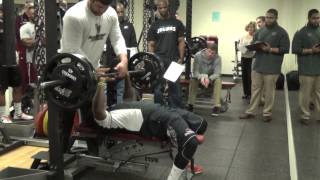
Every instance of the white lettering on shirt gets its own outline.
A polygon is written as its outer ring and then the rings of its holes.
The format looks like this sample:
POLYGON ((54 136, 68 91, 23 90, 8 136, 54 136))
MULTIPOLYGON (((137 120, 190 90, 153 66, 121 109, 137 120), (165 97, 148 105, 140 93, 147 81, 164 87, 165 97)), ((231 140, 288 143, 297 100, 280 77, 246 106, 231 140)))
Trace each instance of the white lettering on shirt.
POLYGON ((176 27, 172 26, 165 26, 167 27, 162 27, 157 30, 157 34, 159 34, 165 32, 176 32, 176 27))

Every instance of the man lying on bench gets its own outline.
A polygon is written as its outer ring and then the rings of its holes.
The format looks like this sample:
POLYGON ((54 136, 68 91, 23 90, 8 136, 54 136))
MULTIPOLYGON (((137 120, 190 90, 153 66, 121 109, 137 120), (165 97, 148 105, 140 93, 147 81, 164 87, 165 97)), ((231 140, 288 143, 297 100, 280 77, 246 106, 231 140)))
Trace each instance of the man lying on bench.
POLYGON ((207 123, 203 118, 193 113, 180 109, 175 109, 151 103, 141 102, 129 102, 116 105, 109 111, 106 110, 106 100, 105 91, 107 78, 100 78, 95 95, 92 102, 92 105, 94 117, 97 124, 105 128, 120 128, 132 131, 139 132, 142 136, 151 137, 157 137, 161 139, 169 137, 171 141, 177 148, 178 152, 175 158, 173 166, 167 180, 178 180, 183 171, 193 157, 198 145, 202 142, 201 138, 205 131, 206 131, 207 123))

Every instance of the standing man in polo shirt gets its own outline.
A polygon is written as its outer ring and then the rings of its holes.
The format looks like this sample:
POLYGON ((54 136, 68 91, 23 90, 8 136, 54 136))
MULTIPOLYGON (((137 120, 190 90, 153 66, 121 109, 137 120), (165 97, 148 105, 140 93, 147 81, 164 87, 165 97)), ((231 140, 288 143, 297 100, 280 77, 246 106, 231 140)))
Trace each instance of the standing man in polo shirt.
POLYGON ((320 22, 320 15, 318 9, 311 9, 308 13, 308 21, 307 25, 301 28, 294 36, 292 44, 292 52, 297 55, 298 61, 299 80, 300 84, 299 97, 299 102, 300 108, 302 113, 300 119, 302 123, 307 125, 309 123, 311 115, 309 105, 311 100, 313 98, 315 107, 318 112, 320 111, 320 48, 320 30, 319 26, 320 22))
POLYGON ((266 44, 259 47, 256 52, 256 60, 254 61, 252 75, 252 94, 249 107, 244 114, 239 116, 240 119, 245 119, 254 118, 258 105, 259 105, 263 86, 265 89, 265 103, 263 109, 263 121, 268 122, 272 120, 272 110, 274 102, 276 82, 279 75, 280 75, 284 54, 288 53, 290 44, 289 38, 288 34, 285 29, 278 25, 277 21, 278 17, 278 11, 275 9, 269 9, 266 13, 266 26, 258 30, 253 39, 253 43, 259 42, 263 42, 266 44))

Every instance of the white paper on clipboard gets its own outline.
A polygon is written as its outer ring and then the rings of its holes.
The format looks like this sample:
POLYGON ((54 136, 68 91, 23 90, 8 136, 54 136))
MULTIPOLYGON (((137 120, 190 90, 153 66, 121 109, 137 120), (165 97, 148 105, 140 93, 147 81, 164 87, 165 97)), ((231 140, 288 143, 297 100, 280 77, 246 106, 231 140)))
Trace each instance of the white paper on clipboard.
POLYGON ((179 64, 175 62, 172 62, 166 71, 163 77, 168 80, 172 82, 176 82, 176 81, 179 77, 183 71, 185 67, 184 65, 179 64))

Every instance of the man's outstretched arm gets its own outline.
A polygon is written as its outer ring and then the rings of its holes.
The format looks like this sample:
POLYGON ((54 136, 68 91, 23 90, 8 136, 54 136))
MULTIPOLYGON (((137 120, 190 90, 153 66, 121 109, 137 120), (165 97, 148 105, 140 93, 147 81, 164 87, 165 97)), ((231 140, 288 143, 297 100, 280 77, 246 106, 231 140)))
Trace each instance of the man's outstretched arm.
MULTIPOLYGON (((94 96, 92 100, 92 111, 95 119, 98 120, 104 120, 106 117, 106 95, 105 96, 106 82, 109 81, 113 81, 114 79, 115 78, 101 77, 97 79, 99 80, 98 81, 97 88, 94 96)), ((95 72, 98 74, 96 75, 102 75, 109 71, 111 69, 109 68, 100 68, 99 71, 95 72)))
POLYGON ((92 110, 94 117, 94 119, 99 120, 104 120, 106 117, 106 96, 105 94, 106 82, 102 80, 99 80, 97 87, 96 92, 93 98, 92 103, 92 110))

